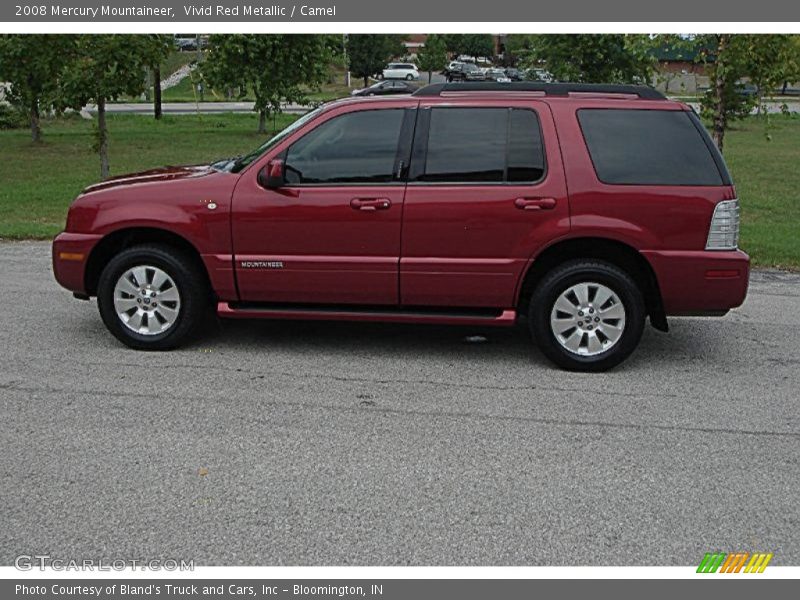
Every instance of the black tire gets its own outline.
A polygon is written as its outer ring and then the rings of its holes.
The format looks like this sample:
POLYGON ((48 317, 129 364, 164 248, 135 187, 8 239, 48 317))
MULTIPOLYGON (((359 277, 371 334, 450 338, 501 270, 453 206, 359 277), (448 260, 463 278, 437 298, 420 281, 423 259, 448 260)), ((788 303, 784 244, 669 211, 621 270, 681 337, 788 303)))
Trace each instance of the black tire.
POLYGON ((104 268, 99 278, 97 294, 99 312, 105 325, 115 337, 129 347, 140 350, 167 350, 175 348, 189 341, 196 332, 208 313, 210 295, 205 275, 195 261, 184 253, 170 246, 158 244, 148 244, 127 248, 112 258, 104 268), (169 327, 162 332, 147 335, 138 333, 126 326, 118 315, 114 303, 114 292, 116 284, 127 270, 144 264, 159 268, 172 279, 180 296, 180 304, 177 316, 169 327))
POLYGON ((409 81, 413 80, 413 75, 409 74, 406 76, 406 80, 409 81))
POLYGON ((641 340, 646 314, 642 293, 636 283, 627 272, 607 262, 581 259, 569 261, 555 268, 543 277, 532 294, 529 310, 529 325, 534 339, 545 356, 560 367, 567 370, 595 372, 608 370, 619 364, 631 354, 641 340), (614 292, 622 304, 625 318, 622 334, 607 350, 588 356, 583 356, 570 351, 560 343, 551 327, 551 314, 557 299, 572 286, 589 282, 602 284, 614 292))

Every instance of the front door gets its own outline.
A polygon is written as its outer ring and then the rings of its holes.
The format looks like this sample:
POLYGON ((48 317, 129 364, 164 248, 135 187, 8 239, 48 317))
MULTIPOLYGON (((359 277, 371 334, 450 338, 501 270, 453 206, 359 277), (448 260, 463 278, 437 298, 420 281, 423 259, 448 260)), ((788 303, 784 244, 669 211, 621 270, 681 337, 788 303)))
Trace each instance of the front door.
POLYGON ((344 107, 322 116, 276 151, 284 163, 285 185, 277 189, 266 189, 260 185, 255 170, 247 172, 234 191, 232 223, 237 281, 241 300, 254 302, 380 305, 396 305, 398 301, 398 271, 402 212, 405 188, 403 166, 408 163, 407 152, 412 128, 415 111, 406 108, 409 103, 389 102, 375 108, 344 107))
POLYGON ((569 211, 566 187, 553 119, 547 104, 536 100, 484 101, 479 107, 466 101, 454 100, 444 105, 431 101, 420 104, 409 181, 405 200, 400 275, 401 301, 404 306, 429 306, 514 308, 517 287, 531 258, 543 245, 569 231, 569 211))

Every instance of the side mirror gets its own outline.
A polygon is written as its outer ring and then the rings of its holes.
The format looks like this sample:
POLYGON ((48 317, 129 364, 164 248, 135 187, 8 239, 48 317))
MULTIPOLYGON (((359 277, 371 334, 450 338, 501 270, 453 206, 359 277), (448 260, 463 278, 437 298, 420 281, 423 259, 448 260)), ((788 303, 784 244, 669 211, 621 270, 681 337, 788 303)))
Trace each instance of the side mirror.
POLYGON ((277 189, 283 187, 285 184, 284 169, 284 161, 280 159, 273 159, 258 173, 258 181, 261 186, 267 189, 277 189))

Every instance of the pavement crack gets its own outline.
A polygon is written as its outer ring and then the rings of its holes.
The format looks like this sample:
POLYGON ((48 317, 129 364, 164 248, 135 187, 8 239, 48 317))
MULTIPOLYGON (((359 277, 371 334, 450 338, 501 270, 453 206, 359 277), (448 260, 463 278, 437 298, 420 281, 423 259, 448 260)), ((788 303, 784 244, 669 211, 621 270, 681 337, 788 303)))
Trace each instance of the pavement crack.
MULTIPOLYGON (((381 413, 391 415, 429 418, 442 418, 465 419, 484 421, 506 421, 514 423, 522 422, 549 426, 572 427, 607 428, 625 430, 712 434, 787 438, 800 440, 800 432, 788 431, 755 430, 715 427, 680 425, 663 425, 648 423, 625 423, 595 420, 561 419, 515 415, 479 414, 460 411, 442 411, 408 410, 386 407, 371 407, 370 414, 381 413)), ((107 392, 92 390, 68 390, 59 388, 45 387, 40 388, 0 384, 0 388, 31 393, 60 394, 77 394, 85 396, 95 396, 121 398, 138 398, 139 394, 132 392, 107 392)), ((315 410, 324 410, 364 414, 362 407, 342 406, 273 400, 263 400, 259 406, 277 406, 315 410)), ((172 395, 169 399, 176 400, 210 400, 206 397, 181 397, 172 395)))
MULTIPOLYGON (((596 391, 590 388, 549 385, 544 386, 528 385, 517 385, 483 384, 458 381, 446 381, 424 378, 375 378, 347 375, 349 376, 320 373, 302 373, 286 371, 263 371, 247 370, 236 368, 235 372, 251 379, 262 379, 266 377, 283 377, 289 379, 309 379, 353 383, 385 385, 422 385, 486 391, 506 392, 511 391, 533 391, 545 390, 549 392, 574 393, 591 393, 596 391)), ((232 369, 227 366, 201 365, 149 365, 145 367, 150 370, 195 369, 201 368, 206 371, 212 370, 223 371, 230 374, 232 369)), ((83 362, 87 366, 145 368, 142 364, 135 363, 105 362, 83 362)), ((672 399, 684 398, 687 396, 661 391, 650 394, 659 398, 672 399)), ((617 391, 613 395, 620 397, 640 398, 641 393, 617 391)))

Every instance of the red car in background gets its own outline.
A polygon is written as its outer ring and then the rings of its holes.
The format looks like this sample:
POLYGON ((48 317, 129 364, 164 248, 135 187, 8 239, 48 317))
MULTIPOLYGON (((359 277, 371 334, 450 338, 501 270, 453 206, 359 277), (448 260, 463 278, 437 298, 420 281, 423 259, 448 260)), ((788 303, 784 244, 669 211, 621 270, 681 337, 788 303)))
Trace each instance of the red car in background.
POLYGON ((650 87, 524 83, 431 84, 410 96, 342 99, 313 110, 247 156, 203 166, 165 168, 111 179, 87 188, 70 207, 65 231, 52 244, 56 280, 80 298, 96 297, 104 324, 124 343, 136 349, 172 349, 202 330, 209 307, 223 318, 330 319, 509 326, 524 316, 543 354, 565 369, 604 371, 624 360, 637 345, 647 317, 653 326, 666 332, 668 315, 721 315, 744 302, 748 284, 749 256, 737 249, 739 220, 737 194, 723 160, 696 115, 684 104, 668 100, 650 87))

